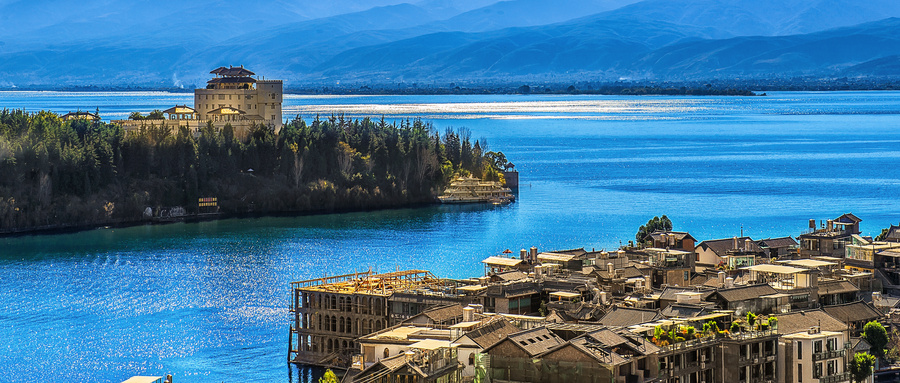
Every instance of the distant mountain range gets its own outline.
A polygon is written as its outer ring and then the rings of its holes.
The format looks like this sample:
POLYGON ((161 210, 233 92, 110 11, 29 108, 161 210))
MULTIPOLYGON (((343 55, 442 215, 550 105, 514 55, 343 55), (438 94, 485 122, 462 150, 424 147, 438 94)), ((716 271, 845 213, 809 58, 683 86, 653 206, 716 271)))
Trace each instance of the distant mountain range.
POLYGON ((553 82, 639 80, 763 79, 802 76, 900 77, 900 2, 893 0, 755 0, 507 0, 427 0, 406 4, 395 0, 339 0, 330 2, 265 0, 241 3, 219 0, 201 0, 194 2, 158 1, 151 7, 138 0, 69 2, 58 0, 0 0, 0 87, 32 85, 43 86, 95 85, 108 86, 187 86, 203 84, 211 68, 242 64, 267 77, 286 79, 288 87, 391 84, 401 82, 442 83, 553 82))

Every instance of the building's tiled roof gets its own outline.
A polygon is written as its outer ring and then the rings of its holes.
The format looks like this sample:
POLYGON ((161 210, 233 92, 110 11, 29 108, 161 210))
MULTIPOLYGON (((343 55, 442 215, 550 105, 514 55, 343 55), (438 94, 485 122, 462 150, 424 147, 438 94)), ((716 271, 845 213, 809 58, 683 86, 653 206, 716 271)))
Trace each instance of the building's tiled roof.
POLYGON ((844 280, 833 280, 831 281, 819 281, 818 286, 818 295, 825 295, 847 293, 856 293, 860 290, 852 283, 848 281, 844 280))
POLYGON ((824 306, 822 309, 831 316, 845 323, 850 322, 870 321, 883 317, 882 313, 870 304, 862 301, 858 301, 856 302, 838 305, 824 306))
POLYGON ((224 76, 252 76, 256 74, 242 66, 236 67, 227 67, 222 66, 211 71, 210 74, 214 74, 224 76))
POLYGON ((767 248, 785 248, 798 245, 794 238, 787 236, 789 237, 773 238, 769 238, 757 241, 757 243, 760 247, 767 248))
MULTIPOLYGON (((721 257, 727 255, 726 252, 734 249, 734 238, 726 238, 728 239, 707 240, 700 243, 696 248, 708 249, 712 251, 717 255, 721 257)), ((738 240, 738 248, 744 249, 744 251, 751 252, 760 252, 761 250, 756 241, 752 240, 750 237, 740 237, 738 240), (746 242, 749 238, 750 242, 746 242)))
POLYGON ((578 249, 557 250, 551 251, 550 253, 571 255, 580 256, 585 254, 588 252, 583 248, 576 248, 578 249))
POLYGON ((220 84, 241 83, 256 83, 257 81, 250 77, 221 77, 219 78, 214 78, 207 81, 208 84, 220 84))
POLYGON ((602 329, 575 338, 564 344, 559 345, 553 350, 546 353, 545 355, 551 354, 555 351, 568 347, 573 347, 604 365, 620 365, 629 362, 634 355, 642 356, 657 353, 659 348, 643 339, 626 333, 620 333, 607 329, 602 329))
MULTIPOLYGON (((645 275, 637 267, 633 266, 629 266, 618 270, 618 278, 625 278, 625 279, 638 277, 642 277, 645 275)), ((604 269, 597 269, 596 274, 602 279, 611 279, 607 269, 603 268, 604 269)))
POLYGON ((888 229, 888 231, 885 236, 883 240, 892 241, 900 241, 900 226, 891 225, 888 229))
POLYGON ((685 232, 663 231, 656 231, 647 235, 654 241, 663 241, 663 234, 668 235, 674 235, 677 240, 683 240, 686 238, 696 241, 696 239, 692 237, 689 233, 685 232))
POLYGON ((706 314, 710 312, 708 309, 702 306, 690 304, 681 304, 675 303, 668 306, 661 311, 661 315, 670 318, 676 317, 683 318, 688 318, 706 314))
POLYGON ((871 350, 871 346, 865 339, 858 337, 850 337, 851 348, 854 353, 864 352, 868 352, 871 350))
POLYGON ((839 320, 820 309, 812 310, 779 314, 775 315, 778 319, 777 326, 778 333, 786 335, 808 330, 812 327, 819 326, 822 331, 845 331, 849 328, 845 323, 839 320))
POLYGON ((540 327, 523 331, 508 335, 507 339, 515 344, 533 357, 545 352, 563 343, 563 340, 544 327, 540 327))
POLYGON ((521 330, 510 323, 510 322, 501 316, 495 316, 465 335, 482 348, 487 348, 505 338, 508 335, 521 330))
POLYGON ((834 220, 835 222, 852 223, 858 223, 862 221, 862 220, 853 214, 851 213, 846 213, 834 220))
POLYGON ((750 285, 724 289, 720 288, 712 295, 717 295, 726 301, 731 302, 736 302, 754 299, 766 295, 776 294, 778 292, 774 288, 767 284, 756 284, 754 285, 750 285))
POLYGON ((511 271, 495 274, 495 277, 503 281, 513 281, 528 278, 527 274, 520 271, 511 271))
POLYGON ((627 326, 654 321, 662 316, 660 314, 657 310, 655 310, 621 307, 616 307, 615 309, 609 312, 600 319, 599 323, 608 326, 627 326))
POLYGON ((703 274, 696 274, 690 279, 690 284, 694 286, 701 285, 702 285, 709 281, 709 277, 707 275, 703 274))
POLYGON ((424 311, 422 314, 427 317, 435 323, 442 323, 456 318, 461 320, 463 313, 463 308, 459 305, 450 305, 446 306, 438 307, 424 311))

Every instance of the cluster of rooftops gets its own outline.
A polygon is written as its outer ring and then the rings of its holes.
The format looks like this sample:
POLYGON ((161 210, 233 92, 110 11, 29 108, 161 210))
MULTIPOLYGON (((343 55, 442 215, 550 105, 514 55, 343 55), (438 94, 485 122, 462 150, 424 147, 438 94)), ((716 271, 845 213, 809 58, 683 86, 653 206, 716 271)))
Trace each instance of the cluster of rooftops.
MULTIPOLYGON (((535 247, 521 250, 516 258, 510 250, 483 260, 485 272, 481 277, 458 280, 441 279, 422 269, 383 274, 359 273, 293 285, 296 294, 336 294, 340 296, 381 296, 386 300, 385 327, 373 333, 353 337, 345 353, 356 355, 348 381, 365 381, 375 375, 410 374, 410 366, 416 365, 417 353, 443 348, 443 357, 460 359, 458 363, 442 365, 461 379, 476 372, 467 358, 492 358, 494 366, 509 355, 562 363, 581 354, 614 374, 635 375, 617 370, 640 358, 664 356, 685 344, 717 344, 726 339, 730 342, 779 341, 781 336, 810 332, 812 327, 824 334, 842 334, 844 342, 861 351, 868 346, 858 337, 865 323, 876 319, 890 326, 900 319, 900 299, 891 295, 900 278, 884 265, 891 251, 900 251, 900 235, 888 234, 883 242, 860 236, 857 217, 847 214, 804 231, 800 236, 754 240, 745 236, 697 242, 688 232, 651 232, 644 242, 612 251, 575 249, 540 252, 535 247), (678 335, 658 343, 658 332, 676 330, 695 334, 706 331, 704 325, 727 331, 702 341, 674 342, 678 335), (435 304, 418 306, 419 313, 408 309, 416 296, 426 296, 435 304), (401 356, 383 346, 393 342, 405 347, 401 356), (755 326, 748 326, 748 313, 761 319, 755 326), (429 333, 433 342, 421 343, 429 333), (859 254, 872 248, 868 258, 859 254), (827 246, 813 242, 828 239, 827 246)), ((298 350, 298 354, 333 354, 322 342, 319 349, 298 350)), ((322 341, 333 334, 313 328, 302 334, 323 335, 322 341)), ((760 375, 775 377, 769 367, 760 365, 760 375)), ((424 382, 437 376, 421 370, 424 382)), ((294 307, 296 313, 323 312, 294 307)), ((535 376, 524 381, 540 381, 535 376)))

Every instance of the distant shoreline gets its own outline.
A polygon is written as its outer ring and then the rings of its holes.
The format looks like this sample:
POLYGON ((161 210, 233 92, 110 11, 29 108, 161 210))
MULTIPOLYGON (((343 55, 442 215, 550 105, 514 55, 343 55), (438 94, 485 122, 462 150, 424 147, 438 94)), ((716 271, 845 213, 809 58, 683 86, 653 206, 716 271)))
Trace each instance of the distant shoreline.
MULTIPOLYGON (((303 95, 510 95, 514 94, 611 95, 732 96, 753 96, 772 91, 889 91, 900 90, 900 78, 850 78, 834 79, 796 78, 791 79, 747 80, 645 81, 626 81, 606 82, 588 81, 569 83, 528 82, 478 83, 428 83, 404 82, 388 84, 369 84, 362 82, 329 85, 313 84, 302 86, 285 86, 285 93, 303 95)), ((0 91, 49 91, 72 92, 141 92, 154 91, 191 94, 193 87, 149 86, 114 86, 108 85, 56 86, 31 85, 23 87, 0 87, 0 91)))

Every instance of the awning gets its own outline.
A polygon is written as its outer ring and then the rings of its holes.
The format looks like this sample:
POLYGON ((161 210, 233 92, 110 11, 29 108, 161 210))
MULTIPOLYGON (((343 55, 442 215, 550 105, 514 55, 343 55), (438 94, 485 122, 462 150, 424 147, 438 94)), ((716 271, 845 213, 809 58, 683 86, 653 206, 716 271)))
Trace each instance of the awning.
POLYGON ((574 259, 575 255, 562 254, 552 253, 540 253, 537 257, 540 261, 563 262, 568 262, 574 259))
POLYGON ((514 267, 522 263, 522 259, 500 257, 496 256, 492 256, 482 261, 484 263, 488 265, 499 266, 514 267))
POLYGON ((574 298, 581 297, 581 294, 577 293, 562 291, 558 291, 554 292, 551 292, 549 295, 552 297, 558 297, 562 299, 570 299, 574 298))
POLYGON ((441 348, 448 348, 452 346, 449 341, 436 340, 432 339, 426 339, 409 345, 409 348, 421 349, 426 350, 435 350, 441 348))
POLYGON ((741 268, 741 269, 759 272, 775 273, 780 274, 793 274, 803 272, 807 269, 798 268, 794 267, 777 265, 767 264, 761 264, 759 265, 749 266, 741 268))
POLYGON ((796 260, 784 261, 783 263, 793 266, 806 267, 811 268, 815 268, 825 266, 834 266, 838 263, 824 261, 820 260, 806 259, 802 259, 800 260, 796 260))

